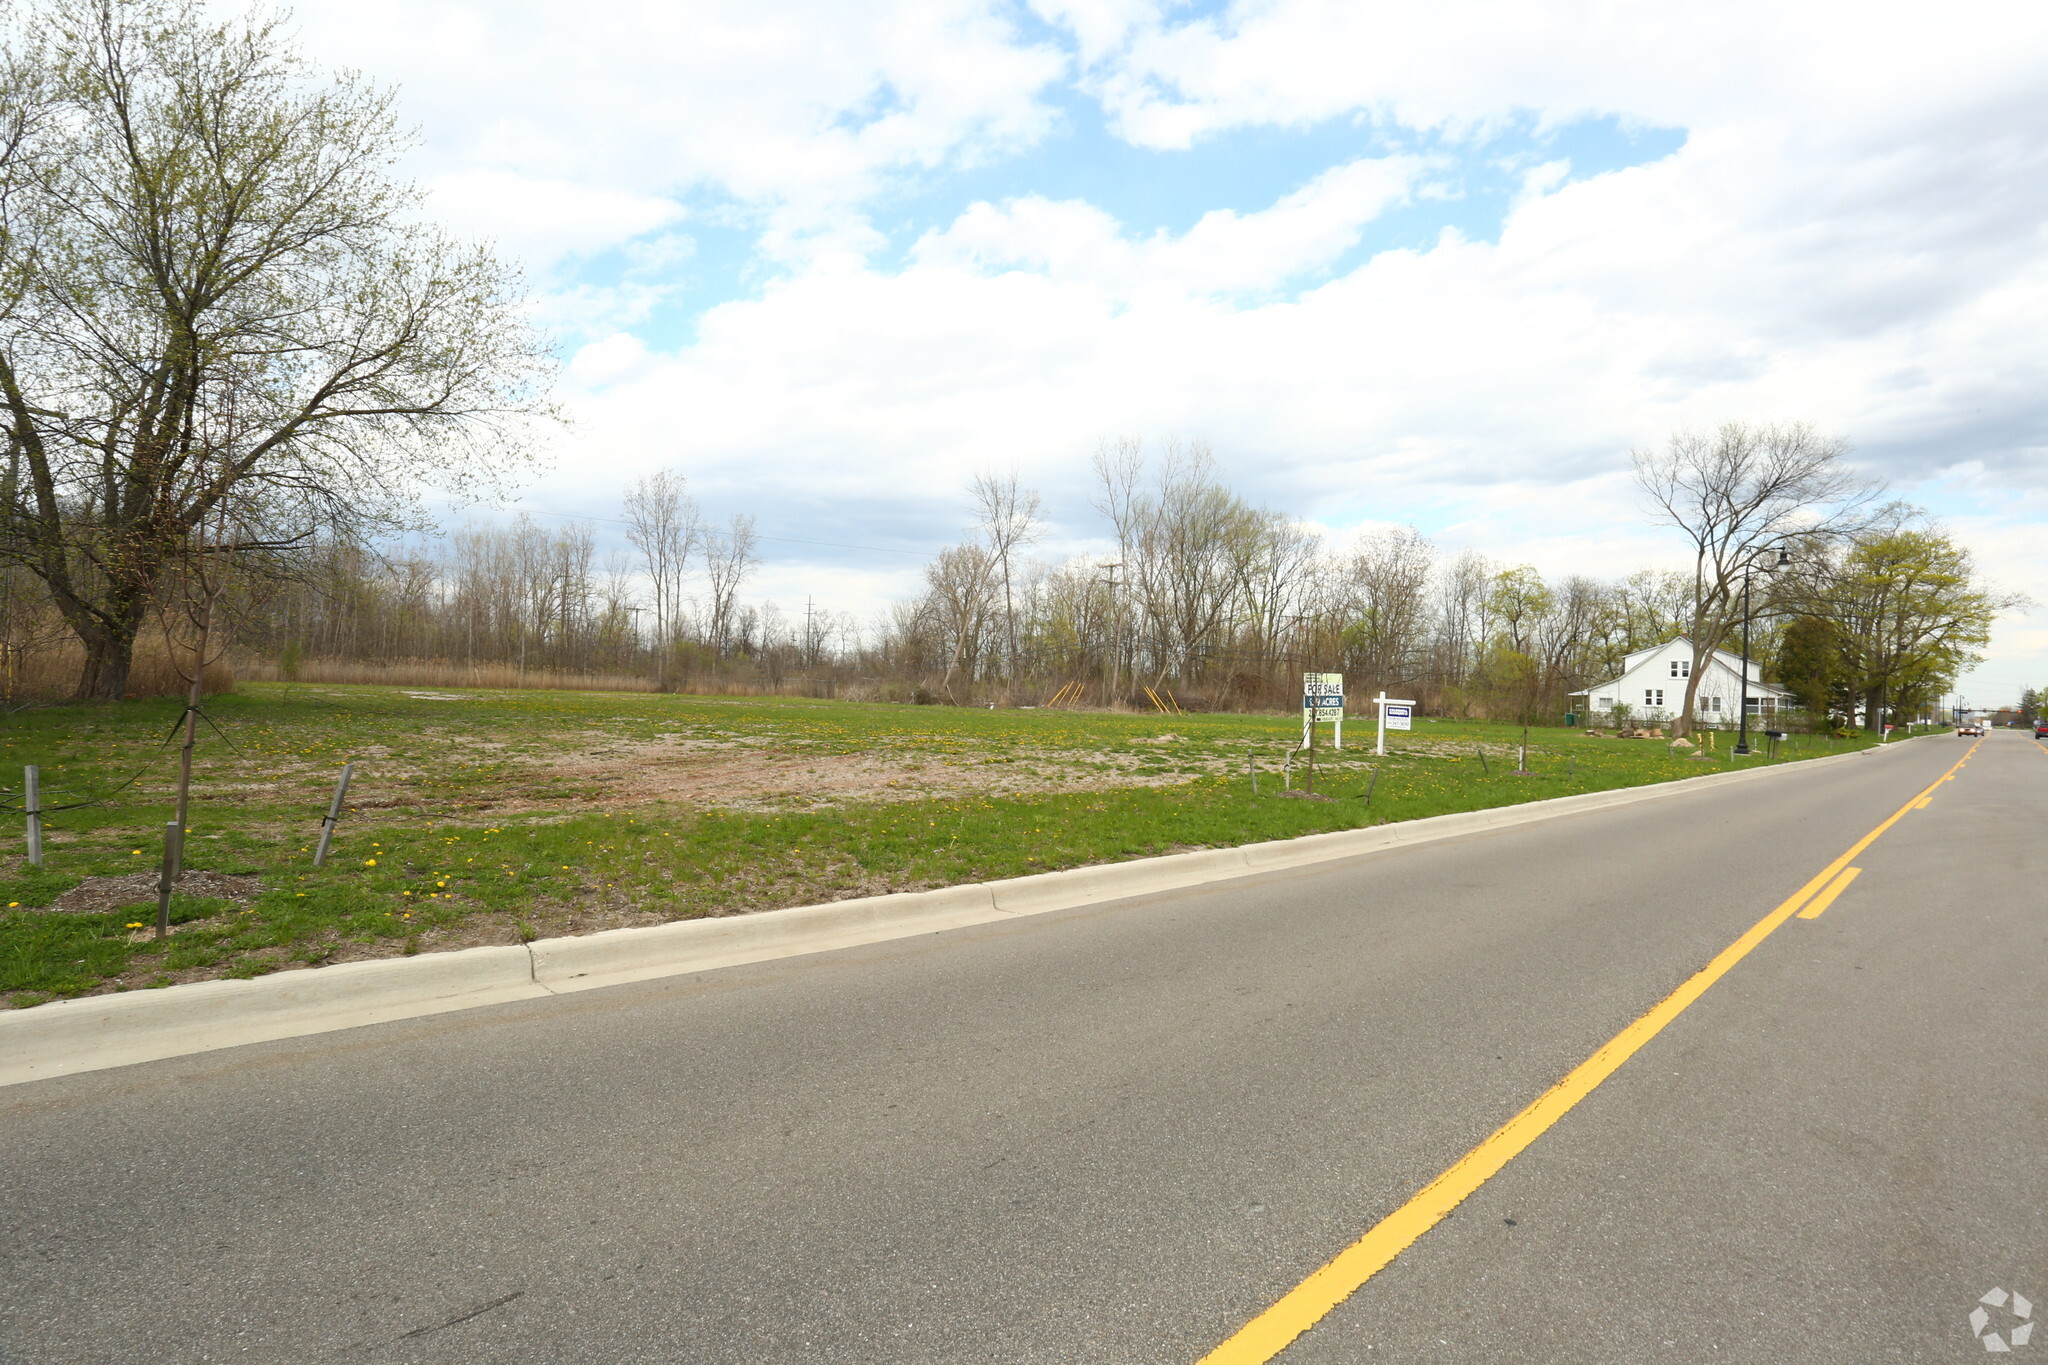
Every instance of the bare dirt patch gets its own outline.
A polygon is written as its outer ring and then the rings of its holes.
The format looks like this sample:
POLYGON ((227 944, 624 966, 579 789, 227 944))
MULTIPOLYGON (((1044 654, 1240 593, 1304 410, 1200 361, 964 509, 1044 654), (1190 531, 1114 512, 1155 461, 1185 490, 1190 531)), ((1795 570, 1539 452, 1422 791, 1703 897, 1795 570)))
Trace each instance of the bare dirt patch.
MULTIPOLYGON (((670 740, 636 743, 608 739, 601 751, 586 750, 552 758, 526 769, 540 785, 571 784, 587 792, 582 803, 602 807, 671 802, 745 810, 785 807, 792 801, 831 805, 854 801, 888 801, 1173 785, 1188 775, 1176 772, 1132 772, 1136 756, 1091 753, 1092 768, 1083 769, 1062 753, 1016 753, 1005 762, 888 751, 847 754, 792 754, 744 744, 670 740)), ((513 793, 491 808, 509 813, 560 807, 560 792, 513 793)))
MULTIPOLYGON (((142 901, 155 899, 159 873, 155 870, 118 876, 89 877, 54 899, 49 910, 78 913, 102 913, 142 901)), ((259 876, 227 874, 202 870, 188 870, 178 879, 174 890, 181 895, 224 899, 240 904, 253 901, 263 889, 259 876)))

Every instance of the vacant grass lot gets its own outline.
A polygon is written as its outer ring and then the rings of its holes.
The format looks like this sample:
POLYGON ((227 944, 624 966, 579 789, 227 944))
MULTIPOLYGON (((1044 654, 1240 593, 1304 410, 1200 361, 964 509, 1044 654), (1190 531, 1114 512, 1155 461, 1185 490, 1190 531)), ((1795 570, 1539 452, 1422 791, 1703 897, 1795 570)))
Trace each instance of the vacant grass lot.
MULTIPOLYGON (((1482 724, 1423 721, 1375 761, 1369 724, 1352 727, 1346 752, 1318 751, 1316 801, 1281 798, 1280 760, 1299 723, 1283 717, 1007 711, 609 693, 443 691, 324 685, 249 684, 208 704, 215 730, 203 730, 177 933, 161 944, 148 933, 177 752, 164 741, 182 713, 175 702, 53 708, 14 715, 0 726, 0 784, 18 793, 21 764, 40 764, 46 805, 98 801, 49 816, 44 869, 28 869, 18 809, 0 833, 0 1003, 22 1006, 69 995, 806 903, 1038 872, 1191 848, 1221 846, 1701 775, 1729 767, 1726 735, 1711 759, 1675 756, 1662 741, 1594 739, 1562 728, 1534 732, 1527 775, 1514 774, 1518 731, 1482 724), (347 814, 326 868, 310 865, 318 825, 342 762, 358 763, 347 814), (1246 762, 1261 770, 1255 799, 1246 762)), ((1779 762, 1857 747, 1856 742, 1802 739, 1779 762)))

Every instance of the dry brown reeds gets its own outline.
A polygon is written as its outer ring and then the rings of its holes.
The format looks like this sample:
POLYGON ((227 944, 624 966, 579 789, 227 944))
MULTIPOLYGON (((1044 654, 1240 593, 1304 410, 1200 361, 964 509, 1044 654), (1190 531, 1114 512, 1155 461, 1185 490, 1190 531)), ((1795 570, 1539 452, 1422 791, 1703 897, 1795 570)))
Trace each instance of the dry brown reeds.
POLYGON ((469 663, 429 659, 394 659, 371 661, 309 658, 298 663, 287 680, 276 661, 244 658, 236 663, 236 676, 253 681, 295 681, 304 683, 597 691, 655 691, 653 680, 641 677, 541 669, 522 669, 515 665, 498 663, 469 663))
MULTIPOLYGON (((22 647, 0 642, 0 703, 9 706, 58 701, 74 697, 85 666, 84 647, 73 638, 38 646, 22 647)), ((147 634, 137 640, 126 695, 132 698, 182 695, 186 691, 191 658, 189 646, 169 644, 160 634, 147 634)), ((232 690, 236 681, 236 670, 224 660, 217 660, 206 668, 204 690, 209 696, 232 690)))
MULTIPOLYGON (((369 661, 341 659, 304 659, 293 666, 289 680, 278 660, 248 657, 236 660, 235 676, 248 681, 496 689, 647 692, 663 691, 650 676, 529 668, 507 663, 475 663, 429 658, 406 658, 369 661)), ((694 673, 672 681, 666 691, 687 695, 726 696, 779 696, 873 700, 898 700, 885 685, 814 677, 740 678, 694 673)))

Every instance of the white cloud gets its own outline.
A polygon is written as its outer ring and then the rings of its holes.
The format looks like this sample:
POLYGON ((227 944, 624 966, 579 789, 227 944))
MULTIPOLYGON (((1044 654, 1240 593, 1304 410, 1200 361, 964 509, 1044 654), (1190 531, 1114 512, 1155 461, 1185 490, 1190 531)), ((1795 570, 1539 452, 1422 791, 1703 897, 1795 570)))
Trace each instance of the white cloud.
POLYGON ((623 333, 616 333, 580 348, 567 367, 567 378, 571 383, 586 389, 603 389, 632 379, 646 372, 653 360, 647 348, 637 337, 623 333))
MULTIPOLYGON (((401 87, 405 112, 424 129, 428 176, 472 183, 491 175, 571 182, 593 192, 663 197, 710 191, 777 214, 789 234, 824 230, 898 175, 1011 150, 1043 135, 1054 118, 1039 93, 1066 68, 1058 51, 1020 41, 1011 22, 972 0, 881 0, 853 7, 824 0, 703 0, 685 5, 633 1, 572 7, 532 0, 495 0, 488 5, 449 0, 315 2, 296 12, 308 48, 326 64, 358 67, 401 87)), ((593 238, 581 204, 568 206, 562 239, 573 249, 590 249, 593 238)), ((523 212, 553 215, 553 205, 513 207, 493 235, 510 240, 523 212)), ((541 231, 535 250, 554 240, 541 231)))
POLYGON ((1084 284, 1118 301, 1269 292, 1310 271, 1325 267, 1358 243, 1364 226, 1407 198, 1428 163, 1412 156, 1358 160, 1333 168, 1265 210, 1243 214, 1230 210, 1211 210, 1182 235, 1160 231, 1143 240, 1130 240, 1112 217, 1087 203, 1029 197, 1001 206, 977 203, 945 229, 928 234, 914 249, 920 263, 984 271, 1033 270, 1056 282, 1084 284))
MULTIPOLYGON (((629 463, 677 405, 693 415, 687 437, 666 451, 737 497, 779 501, 793 482, 810 495, 948 504, 966 470, 1018 462, 1057 489, 1078 522, 1079 468, 1097 438, 1127 430, 1205 435, 1256 492, 1301 513, 1332 518, 1422 515, 1503 554, 1531 538, 1521 519, 1540 505, 1548 538, 1588 548, 1590 572, 1623 572, 1652 539, 1613 473, 1629 446, 1730 416, 1810 418, 1870 449, 1898 430, 1944 418, 1964 377, 1997 371, 2008 385, 2040 385, 2048 366, 2027 340, 2046 276, 2040 262, 2007 258, 1960 290, 1899 304, 1900 277, 1949 266, 1894 258, 1887 244, 1867 242, 1825 179, 1772 141, 1714 132, 1667 160, 1525 198, 1494 245, 1448 236, 1431 250, 1391 252, 1289 299, 1231 300, 1324 259, 1376 200, 1306 190, 1261 213, 1208 217, 1184 234, 1133 238, 1099 208, 1037 199, 968 209, 893 273, 861 262, 803 271, 701 318, 698 342, 619 388, 584 400, 592 455, 629 463), (1836 253, 1824 276, 1809 257, 1826 241, 1836 253)), ((1910 474, 1933 472, 1923 451, 1887 457, 1910 474)), ((1976 452, 2010 470, 2025 451, 1976 452)))
MULTIPOLYGON (((1500 557, 1606 574, 1637 567, 1659 545, 1617 474, 1628 447, 1730 417, 1807 419, 1848 436, 1864 458, 1909 487, 1968 466, 1963 511, 2048 483, 2048 357, 2037 336, 2048 302, 2048 7, 1737 3, 1708 10, 1613 4, 1364 6, 1349 0, 1259 0, 1207 18, 1136 0, 1033 0, 1036 12, 1071 38, 1070 56, 975 3, 619 5, 571 12, 530 2, 491 8, 383 3, 305 12, 322 54, 405 82, 405 109, 429 130, 424 164, 460 215, 550 261, 626 246, 638 272, 621 285, 560 290, 543 312, 582 338, 565 394, 580 418, 544 497, 572 504, 658 463, 682 466, 711 503, 759 513, 765 531, 855 542, 954 535, 958 484, 969 469, 1015 463, 1046 488, 1071 535, 1090 534, 1082 470, 1096 440, 1127 430, 1206 437, 1253 494, 1330 525, 1413 517, 1500 557), (1255 211, 1216 209, 1177 233, 1140 230, 1072 193, 1022 193, 929 222, 902 264, 883 265, 881 222, 898 192, 1047 139, 1065 80, 1100 98, 1116 129, 1142 147, 1199 149, 1157 173, 1200 176, 1204 141, 1233 130, 1365 121, 1393 134, 1481 129, 1556 128, 1587 115, 1685 131, 1683 148, 1655 164, 1568 181, 1562 152, 1532 143, 1497 242, 1457 235, 1346 265, 1376 217, 1454 191, 1456 166, 1397 155, 1345 161, 1255 211), (633 334, 688 266, 680 204, 706 192, 765 233, 752 266, 759 293, 698 312, 689 343, 666 351, 633 334)), ((2038 541, 2048 510, 2038 502, 1994 516, 1950 516, 1996 568, 2038 541)), ((2032 620, 1999 642, 2048 669, 2032 620)))
POLYGON ((478 168, 444 173, 428 183, 428 208, 434 218, 452 231, 473 239, 492 240, 520 259, 543 262, 596 253, 680 222, 686 215, 684 208, 672 199, 629 191, 604 189, 568 179, 536 177, 505 170, 478 168))
MULTIPOLYGON (((1788 5, 1771 0, 1739 0, 1705 10, 1653 5, 1531 4, 1502 0, 1410 6, 1367 6, 1348 0, 1263 0, 1229 6, 1225 13, 1181 21, 1178 5, 1071 7, 1077 31, 1085 31, 1089 82, 1134 142, 1177 148, 1218 130, 1255 124, 1298 125, 1365 111, 1413 128, 1472 128, 1530 111, 1551 125, 1588 115, 1614 114, 1668 126, 1760 122, 1804 130, 1920 126, 1978 104, 1983 85, 2025 90, 2037 81, 2048 10, 2018 1, 1946 11, 1909 3, 1788 5)), ((1068 7, 1041 0, 1041 11, 1058 20, 1068 7)))

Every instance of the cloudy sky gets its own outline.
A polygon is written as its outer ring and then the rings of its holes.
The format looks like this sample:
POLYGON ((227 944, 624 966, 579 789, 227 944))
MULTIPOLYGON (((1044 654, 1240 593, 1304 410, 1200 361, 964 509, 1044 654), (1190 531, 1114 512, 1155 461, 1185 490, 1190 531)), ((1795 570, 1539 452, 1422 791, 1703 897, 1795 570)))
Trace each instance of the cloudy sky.
MULTIPOLYGON (((1628 449, 1727 419, 1804 419, 1849 440, 1859 461, 1944 517, 2000 583, 2048 598, 2040 568, 2048 506, 2048 6, 2032 3, 1369 3, 1359 0, 1162 3, 1157 0, 590 0, 586 3, 304 0, 293 20, 313 57, 394 83, 424 142, 412 164, 440 219, 521 259, 566 366, 559 395, 575 420, 522 500, 536 510, 615 516, 618 491, 641 471, 680 468, 712 515, 752 512, 768 542, 760 595, 861 611, 910 588, 921 556, 961 534, 968 474, 1016 467, 1047 495, 1050 555, 1087 548, 1101 529, 1088 505, 1087 456, 1121 433, 1208 441, 1241 492, 1332 529, 1411 522, 1447 547, 1603 577, 1678 559, 1673 540, 1646 524, 1625 474, 1628 449)), ((2009 617, 1965 694, 1989 702, 2048 681, 2048 609, 2009 617)))

